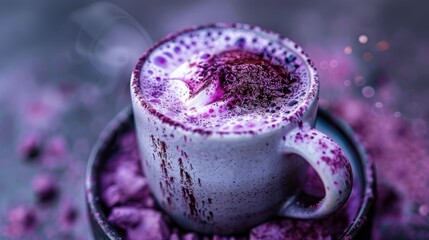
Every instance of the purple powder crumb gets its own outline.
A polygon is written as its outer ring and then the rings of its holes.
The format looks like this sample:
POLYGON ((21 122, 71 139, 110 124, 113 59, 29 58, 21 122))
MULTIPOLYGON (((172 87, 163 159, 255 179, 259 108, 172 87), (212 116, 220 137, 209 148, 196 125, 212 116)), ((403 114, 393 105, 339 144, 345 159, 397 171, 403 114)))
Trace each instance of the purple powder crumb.
POLYGON ((260 225, 257 227, 252 229, 250 235, 250 240, 284 240, 307 239, 332 239, 332 233, 330 233, 330 229, 323 224, 319 222, 313 221, 304 221, 282 220, 276 220, 260 225))
MULTIPOLYGON (((142 173, 139 163, 139 159, 130 158, 130 154, 127 154, 123 156, 118 156, 112 163, 111 167, 116 176, 114 177, 117 177, 119 170, 123 171, 122 173, 131 175, 132 176, 140 176, 142 173), (120 165, 118 165, 118 162, 120 162, 120 165)), ((114 179, 117 180, 119 179, 114 179)))
POLYGON ((155 206, 155 200, 152 198, 154 197, 148 196, 143 200, 143 206, 149 208, 154 208, 155 206))
POLYGON ((167 225, 160 212, 150 209, 140 209, 141 220, 139 224, 135 227, 126 229, 126 235, 128 240, 152 239, 153 240, 163 240, 168 238, 170 234, 170 230, 167 225))
POLYGON ((114 207, 108 218, 108 221, 114 225, 122 229, 133 228, 137 226, 140 223, 141 219, 141 214, 139 209, 132 207, 114 207))
POLYGON ((39 203, 44 204, 52 203, 55 199, 56 200, 59 194, 59 189, 55 181, 48 175, 38 175, 33 179, 32 184, 37 200, 39 203))
POLYGON ((70 227, 73 227, 77 220, 79 215, 78 211, 76 207, 70 204, 67 204, 61 208, 60 213, 60 220, 61 228, 65 230, 68 230, 72 228, 70 227))
POLYGON ((51 138, 47 139, 43 147, 43 151, 40 157, 41 159, 41 163, 45 166, 50 168, 54 168, 62 166, 68 158, 69 156, 69 150, 65 139, 64 136, 58 135, 57 136, 49 137, 51 138))
POLYGON ((8 223, 4 230, 5 235, 14 238, 20 238, 26 235, 31 233, 35 228, 37 226, 38 220, 36 212, 33 208, 26 206, 20 206, 10 210, 8 214, 8 223))
POLYGON ((126 200, 134 198, 141 194, 145 195, 144 193, 147 188, 147 182, 145 178, 141 176, 136 175, 135 173, 128 168, 124 167, 120 167, 117 171, 115 175, 115 177, 116 183, 121 191, 123 199, 124 200, 126 200))
POLYGON ((50 156, 51 157, 63 157, 68 152, 67 145, 65 139, 61 136, 57 136, 50 138, 46 145, 45 150, 46 154, 50 156))
POLYGON ((181 240, 180 236, 176 233, 172 233, 169 237, 168 239, 171 240, 181 240))
POLYGON ((193 233, 188 233, 184 235, 183 234, 182 240, 199 240, 199 238, 197 234, 193 233))
POLYGON ((21 156, 27 160, 33 160, 37 159, 40 155, 42 151, 43 144, 42 139, 39 135, 35 134, 31 134, 24 137, 18 147, 18 151, 21 156))
POLYGON ((116 185, 112 185, 103 190, 102 197, 102 198, 105 204, 109 207, 115 206, 116 205, 121 202, 122 195, 121 194, 119 187, 116 185))

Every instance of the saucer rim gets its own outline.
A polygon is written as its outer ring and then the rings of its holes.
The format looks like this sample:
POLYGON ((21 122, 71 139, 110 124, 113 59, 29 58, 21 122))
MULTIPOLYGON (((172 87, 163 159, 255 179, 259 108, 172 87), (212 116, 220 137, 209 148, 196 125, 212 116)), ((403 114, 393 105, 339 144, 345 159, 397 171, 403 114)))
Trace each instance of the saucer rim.
MULTIPOLYGON (((132 121, 133 117, 132 107, 128 106, 117 114, 107 125, 102 131, 92 149, 87 163, 85 175, 85 198, 87 210, 87 217, 91 225, 91 231, 95 237, 96 233, 104 234, 106 239, 124 239, 108 222, 102 210, 99 202, 100 198, 96 195, 97 189, 96 177, 98 168, 102 162, 100 156, 105 152, 113 138, 113 134, 119 133, 132 121)), ((318 107, 317 118, 325 118, 327 122, 336 128, 345 137, 345 141, 351 146, 356 153, 361 165, 363 173, 365 177, 362 181, 363 185, 362 190, 362 197, 359 209, 352 222, 343 232, 339 239, 351 239, 359 234, 364 225, 370 224, 372 212, 375 198, 376 176, 374 161, 369 155, 360 138, 345 121, 337 117, 325 109, 318 107)))

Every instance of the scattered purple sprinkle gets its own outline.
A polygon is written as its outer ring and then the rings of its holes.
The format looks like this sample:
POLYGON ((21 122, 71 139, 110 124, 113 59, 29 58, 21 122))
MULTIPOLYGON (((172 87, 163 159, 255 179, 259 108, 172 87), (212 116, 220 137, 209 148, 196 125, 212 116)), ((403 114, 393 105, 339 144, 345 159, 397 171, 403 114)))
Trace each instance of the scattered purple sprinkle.
POLYGON ((20 206, 10 210, 8 214, 8 223, 4 229, 4 233, 8 236, 14 238, 20 238, 30 234, 35 229, 38 224, 38 218, 34 209, 28 206, 20 206))
POLYGON ((66 141, 63 136, 54 136, 48 140, 46 145, 45 148, 45 152, 52 157, 58 157, 56 158, 62 157, 67 154, 68 150, 66 141))
POLYGON ((18 150, 19 154, 27 160, 34 160, 39 157, 42 152, 43 144, 42 137, 36 134, 31 134, 26 136, 21 140, 21 141, 18 147, 18 150))
POLYGON ((71 229, 74 226, 78 219, 79 215, 78 209, 73 205, 69 203, 66 204, 60 208, 60 224, 62 229, 66 231, 71 229))
POLYGON ((58 198, 59 192, 59 187, 58 187, 56 182, 51 176, 43 174, 44 175, 39 175, 34 178, 32 182, 32 185, 38 202, 42 204, 47 204, 51 203, 58 198))

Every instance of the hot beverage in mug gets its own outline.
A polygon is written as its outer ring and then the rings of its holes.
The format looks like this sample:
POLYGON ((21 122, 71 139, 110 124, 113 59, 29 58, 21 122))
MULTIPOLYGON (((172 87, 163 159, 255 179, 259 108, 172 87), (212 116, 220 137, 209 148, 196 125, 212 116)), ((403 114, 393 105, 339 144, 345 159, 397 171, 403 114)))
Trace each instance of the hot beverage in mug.
POLYGON ((160 41, 143 55, 132 74, 131 92, 139 146, 143 169, 151 189, 158 203, 181 226, 203 233, 231 234, 243 231, 276 215, 308 219, 321 218, 339 209, 346 202, 352 187, 352 175, 349 162, 337 144, 327 136, 312 128, 316 116, 319 82, 317 73, 311 61, 301 48, 290 40, 272 32, 244 24, 226 24, 218 23, 187 29, 168 36, 160 41), (309 205, 302 201, 299 183, 304 177, 309 164, 318 173, 324 185, 326 195, 318 203, 309 205))

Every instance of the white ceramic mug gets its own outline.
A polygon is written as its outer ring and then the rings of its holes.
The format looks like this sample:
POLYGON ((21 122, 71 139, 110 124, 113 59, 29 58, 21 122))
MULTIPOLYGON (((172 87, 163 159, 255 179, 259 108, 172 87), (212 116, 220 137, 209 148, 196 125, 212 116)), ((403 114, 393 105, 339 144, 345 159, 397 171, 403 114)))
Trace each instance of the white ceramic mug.
POLYGON ((181 226, 198 232, 224 234, 230 234, 243 231, 276 215, 293 218, 308 219, 322 218, 339 209, 348 199, 352 186, 352 174, 349 162, 340 148, 331 138, 313 128, 317 110, 319 82, 317 73, 312 63, 302 49, 293 42, 274 33, 243 24, 233 24, 234 28, 251 28, 282 44, 304 62, 310 83, 303 101, 299 102, 299 106, 279 125, 262 132, 253 133, 221 133, 202 130, 190 130, 177 123, 168 121, 166 117, 154 110, 149 103, 143 100, 140 85, 141 67, 156 47, 167 42, 178 34, 208 27, 217 28, 229 27, 224 24, 213 24, 189 29, 169 36, 147 51, 135 68, 131 81, 132 102, 143 169, 153 194, 162 208, 181 226), (299 183, 305 176, 308 164, 318 173, 324 185, 325 195, 319 203, 309 206, 300 201, 299 183))

